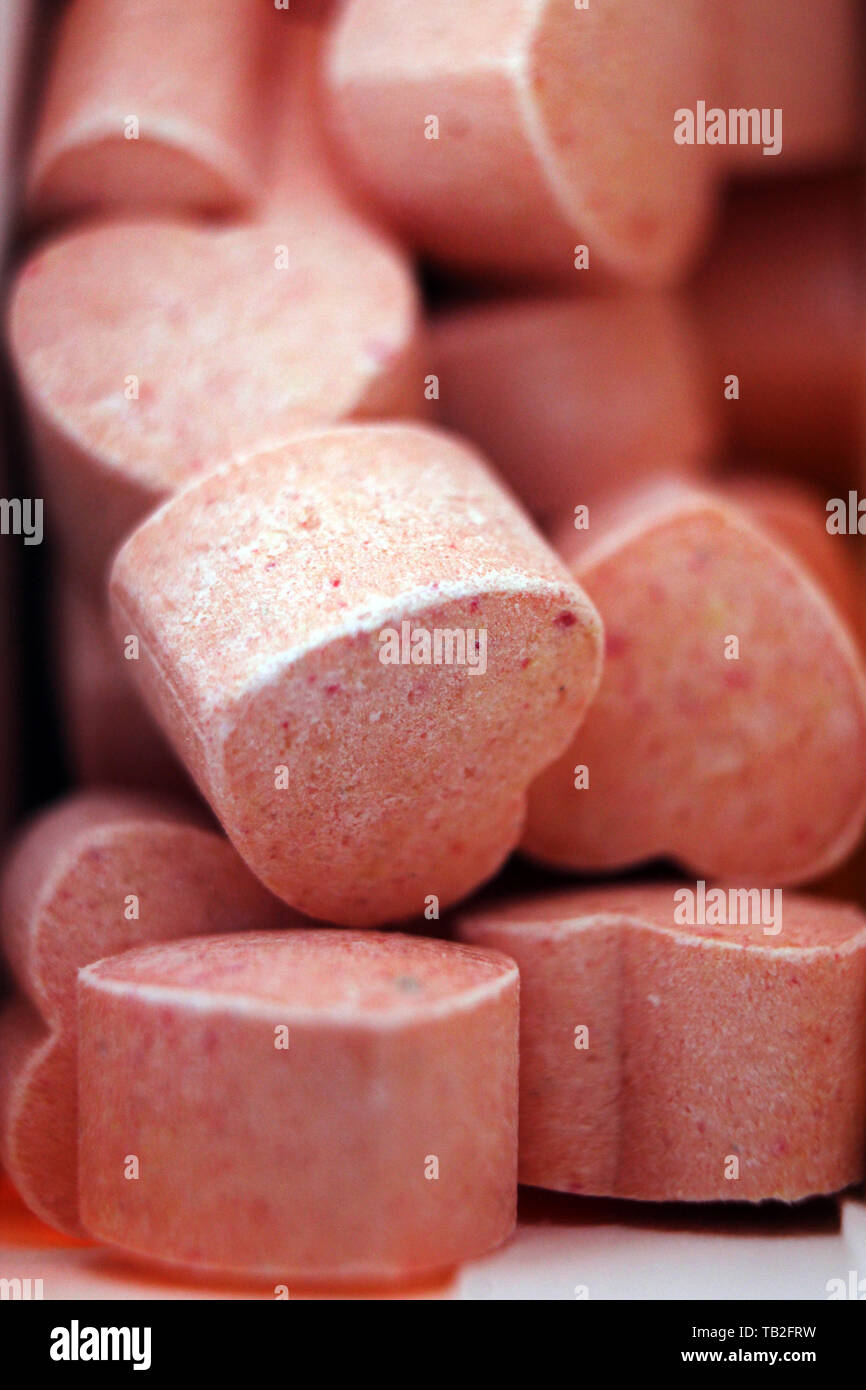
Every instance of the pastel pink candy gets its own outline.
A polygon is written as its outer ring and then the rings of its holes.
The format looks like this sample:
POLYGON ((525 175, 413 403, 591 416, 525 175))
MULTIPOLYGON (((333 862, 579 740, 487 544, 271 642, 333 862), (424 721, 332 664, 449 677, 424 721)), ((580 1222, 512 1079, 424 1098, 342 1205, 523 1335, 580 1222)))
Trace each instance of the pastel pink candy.
POLYGON ((827 531, 827 501, 819 488, 786 478, 737 473, 719 482, 720 491, 751 516, 753 520, 800 560, 804 567, 824 591, 861 645, 866 637, 863 580, 855 561, 855 553, 845 540, 827 531))
POLYGON ((125 0, 121 6, 109 0, 73 0, 64 16, 28 172, 27 195, 30 212, 38 217, 88 213, 98 210, 163 209, 214 213, 232 211, 252 202, 259 191, 262 173, 260 155, 267 117, 262 105, 262 72, 267 49, 267 10, 255 0, 125 0))
POLYGON ((753 876, 774 885, 804 882, 841 862, 859 840, 866 816, 866 678, 851 637, 824 594, 797 561, 723 498, 675 484, 638 489, 606 518, 601 508, 591 513, 589 530, 564 537, 574 575, 598 606, 606 631, 606 660, 599 692, 568 750, 539 776, 531 790, 524 846, 533 857, 564 867, 605 871, 665 856, 704 876, 753 876))
POLYGON ((433 0, 348 0, 336 21, 329 73, 334 130, 349 171, 369 197, 412 243, 437 260, 481 273, 549 279, 579 287, 586 273, 574 271, 575 243, 589 247, 591 267, 645 284, 668 283, 683 275, 704 241, 717 194, 732 171, 777 172, 856 158, 859 127, 856 94, 857 12, 854 0, 833 0, 826 6, 777 0, 737 0, 724 8, 683 0, 662 15, 653 0, 580 5, 567 0, 466 0, 444 6, 433 0), (674 140, 675 113, 701 100, 710 108, 783 109, 781 155, 765 158, 761 144, 681 145, 674 140))
POLYGON ((715 68, 714 43, 701 5, 687 0, 660 21, 658 7, 643 0, 578 9, 562 0, 464 0, 444 7, 431 0, 349 0, 336 20, 329 70, 333 126, 348 171, 393 224, 418 247, 439 260, 481 272, 528 276, 577 285, 582 274, 574 268, 576 244, 590 247, 590 266, 644 283, 662 283, 681 273, 700 245, 712 200, 705 151, 676 145, 673 119, 686 91, 706 91, 715 68), (431 118, 438 120, 438 139, 429 135, 431 118))
POLYGON ((513 1229, 516 1197, 518 984, 515 964, 497 954, 407 935, 310 930, 199 939, 133 951, 84 969, 79 978, 82 1215, 87 1231, 110 1245, 176 1265, 257 1276, 284 1283, 328 1281, 391 1281, 453 1265, 503 1242, 513 1229), (130 1155, 138 1160, 138 1179, 126 1179, 130 1155))
POLYGON ((93 785, 114 785, 183 794, 191 792, 190 782, 161 731, 149 715, 135 689, 124 654, 124 644, 112 634, 106 605, 73 578, 61 574, 54 590, 54 610, 59 708, 68 756, 76 782, 93 785))
POLYGON ((328 28, 303 11, 296 4, 291 11, 291 22, 272 31, 274 100, 270 114, 271 129, 265 182, 259 216, 266 219, 275 212, 282 214, 302 206, 306 214, 317 218, 365 217, 360 204, 355 202, 336 162, 326 128, 326 94, 324 88, 324 68, 328 28))
POLYGON ((741 925, 683 925, 674 895, 680 883, 564 891, 464 910, 456 923, 461 940, 507 952, 519 965, 521 984, 520 1099, 520 1181, 562 1191, 654 1201, 796 1201, 809 1195, 835 1192, 861 1180, 866 1166, 866 917, 852 907, 783 892, 779 934, 767 934, 755 907, 735 910, 741 925))
POLYGON ((679 464, 685 473, 699 472, 711 454, 717 424, 700 369, 701 343, 685 309, 672 296, 631 294, 610 298, 517 300, 461 309, 432 320, 431 351, 440 393, 441 421, 475 442, 490 457, 535 516, 549 522, 598 496, 679 464))
POLYGON ((10 309, 9 340, 32 429, 42 485, 68 565, 91 585, 102 586, 109 557, 128 531, 162 499, 224 461, 271 447, 316 423, 411 414, 423 404, 423 373, 417 361, 418 304, 406 259, 356 218, 312 218, 304 205, 277 213, 266 223, 230 229, 204 229, 157 221, 100 225, 72 233, 36 252, 19 272, 10 309))
POLYGON ((350 926, 371 926, 422 913, 433 894, 444 908, 494 873, 521 836, 528 781, 564 747, 593 694, 599 676, 600 628, 591 604, 480 458, 445 434, 395 425, 313 432, 282 449, 225 467, 177 496, 138 529, 117 557, 111 583, 116 631, 140 635, 141 659, 130 665, 146 699, 250 868, 280 897, 312 916, 350 926))
POLYGON ((22 996, 6 1006, 0 1027, 0 1143, 3 1162, 23 1199, 41 1218, 67 1232, 80 1233, 77 1185, 76 975, 80 966, 138 945, 208 931, 233 931, 286 924, 287 912, 260 887, 224 838, 168 801, 122 793, 92 791, 73 796, 42 813, 21 835, 4 869, 0 891, 0 940, 22 996))
MULTIPOLYGON (((8 545, 0 548, 0 660, 3 669, 0 678, 0 842, 5 841, 15 797, 19 757, 14 752, 18 730, 14 699, 17 683, 17 672, 13 657, 14 628, 12 607, 10 602, 13 573, 8 545)), ((8 498, 8 475, 5 458, 0 453, 0 485, 8 498)))
POLYGON ((759 458, 763 467, 773 459, 809 478, 834 480, 861 452, 863 381, 863 355, 860 304, 861 187, 858 177, 746 184, 733 191, 715 247, 694 286, 695 305, 703 328, 722 419, 732 448, 741 459, 759 458), (734 373, 739 379, 739 400, 723 400, 726 377, 734 373))
POLYGON ((775 173, 843 164, 859 157, 858 53, 861 15, 856 0, 825 0, 821 5, 785 0, 733 0, 733 4, 715 11, 723 36, 720 46, 724 54, 723 105, 729 108, 783 110, 783 142, 781 156, 763 157, 760 146, 749 144, 727 145, 726 150, 730 165, 767 177, 775 173))

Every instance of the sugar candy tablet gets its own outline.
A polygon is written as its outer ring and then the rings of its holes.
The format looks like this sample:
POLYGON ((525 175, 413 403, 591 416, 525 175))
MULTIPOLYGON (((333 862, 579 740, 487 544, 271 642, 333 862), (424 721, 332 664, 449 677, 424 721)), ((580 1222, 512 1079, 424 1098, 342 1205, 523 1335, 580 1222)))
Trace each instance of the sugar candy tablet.
POLYGON ((799 561, 725 499, 678 484, 657 484, 636 490, 605 517, 598 509, 588 531, 563 530, 562 543, 574 575, 597 605, 605 626, 605 666, 599 693, 567 752, 539 776, 531 791, 524 847, 544 862, 576 869, 609 870, 664 856, 693 871, 712 876, 751 874, 775 885, 805 882, 842 862, 862 834, 866 809, 866 677, 851 634, 799 561))
POLYGON ((866 1093, 862 1084, 866 1039, 866 917, 855 908, 778 890, 761 890, 741 879, 735 887, 672 883, 573 889, 465 908, 456 922, 461 940, 507 952, 519 965, 521 981, 520 1181, 567 1192, 658 1201, 791 1201, 840 1190, 862 1179, 866 1162, 866 1093))
POLYGON ((672 296, 625 294, 619 296, 567 300, 543 297, 466 307, 433 319, 430 348, 438 381, 440 420, 477 444, 496 465, 537 519, 549 522, 601 496, 678 465, 685 475, 704 470, 717 438, 718 422, 706 376, 700 338, 684 306, 672 296))
POLYGON ((407 6, 402 0, 349 0, 336 19, 329 69, 333 128, 349 173, 411 242, 437 259, 471 270, 576 285, 583 248, 588 264, 642 283, 660 284, 680 274, 702 242, 712 200, 706 151, 675 144, 673 117, 686 92, 705 91, 715 70, 714 43, 702 5, 688 0, 665 12, 645 2, 577 8, 568 0, 456 0, 444 5, 428 0, 407 6))
POLYGON ((306 914, 349 926, 373 926, 426 912, 429 918, 493 874, 521 836, 527 784, 565 745, 597 687, 601 631, 594 608, 481 458, 445 433, 393 424, 312 432, 281 449, 224 467, 172 499, 136 531, 118 555, 111 582, 116 631, 139 634, 141 654, 133 673, 146 699, 244 859, 272 891, 306 914))
POLYGON ((129 952, 81 971, 79 993, 82 1217, 90 1234, 129 1252, 188 1268, 258 1276, 289 1288, 298 1283, 397 1281, 481 1254, 508 1238, 514 1224, 516 1192, 518 979, 515 964, 497 953, 399 934, 307 929, 195 939, 129 952))
POLYGON ((93 0, 72 0, 62 21, 28 171, 26 201, 33 217, 59 217, 99 211, 191 211, 210 214, 232 212, 251 204, 259 194, 262 174, 260 156, 267 117, 262 101, 262 80, 267 51, 266 10, 255 0, 93 0))
POLYGON ((322 422, 409 414, 423 399, 423 370, 416 369, 417 295, 408 266, 392 247, 355 219, 318 223, 301 213, 272 223, 217 230, 156 221, 101 225, 72 233, 36 251, 19 273, 11 305, 8 334, 30 421, 46 500, 68 564, 90 584, 102 586, 108 561, 117 544, 142 516, 183 484, 234 457, 277 446, 297 431, 322 422))
POLYGON ((25 1202, 50 1225, 78 1234, 75 980, 80 966, 139 944, 207 932, 269 927, 287 923, 287 911, 264 891, 222 836, 167 800, 115 792, 90 791, 74 795, 43 812, 21 833, 4 869, 0 891, 0 940, 21 995, 5 1008, 0 1036, 0 1148, 4 1164, 25 1202))

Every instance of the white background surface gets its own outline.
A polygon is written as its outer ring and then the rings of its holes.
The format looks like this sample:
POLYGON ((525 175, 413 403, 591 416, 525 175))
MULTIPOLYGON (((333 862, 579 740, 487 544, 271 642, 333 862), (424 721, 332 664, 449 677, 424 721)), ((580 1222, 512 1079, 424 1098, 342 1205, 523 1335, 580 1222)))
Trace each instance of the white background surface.
MULTIPOLYGON (((658 1208, 531 1193, 522 1194, 523 1217, 513 1240, 504 1248, 428 1286, 394 1292, 391 1297, 421 1299, 574 1301, 578 1286, 586 1287, 589 1300, 725 1299, 826 1301, 828 1279, 848 1279, 852 1269, 866 1281, 866 1206, 859 1200, 813 1202, 799 1208, 658 1208)), ((7 1182, 0 1197, 0 1277, 42 1279, 44 1299, 194 1299, 273 1298, 271 1289, 198 1284, 134 1266, 101 1247, 66 1241, 35 1220, 18 1202, 7 1182)), ((333 1293, 290 1288, 290 1298, 335 1297, 333 1293)), ((379 1298, 384 1295, 370 1290, 363 1296, 379 1298)))

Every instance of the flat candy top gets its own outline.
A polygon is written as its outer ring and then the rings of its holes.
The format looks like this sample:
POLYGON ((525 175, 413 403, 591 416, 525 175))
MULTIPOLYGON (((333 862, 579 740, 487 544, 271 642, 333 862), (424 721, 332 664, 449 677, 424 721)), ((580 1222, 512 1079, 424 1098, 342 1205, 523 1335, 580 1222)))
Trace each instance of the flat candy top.
POLYGON ((404 261, 365 227, 340 219, 311 231, 300 216, 281 212, 279 224, 207 231, 157 219, 104 225, 67 233, 36 252, 22 269, 13 297, 9 333, 22 379, 56 427, 110 467, 156 491, 171 491, 237 454, 279 444, 296 430, 353 413, 371 387, 395 366, 415 330, 415 291, 404 261), (288 248, 285 266, 276 255, 280 246, 288 248))
POLYGON ((363 1021, 368 1015, 413 1016, 447 1007, 468 1006, 516 981, 517 967, 498 952, 402 934, 303 928, 295 930, 195 938, 134 950, 87 968, 81 976, 112 992, 145 993, 156 1002, 178 1002, 194 1008, 225 1007, 244 1012, 275 1004, 315 1021, 317 1016, 338 1015, 341 1022, 363 1021))

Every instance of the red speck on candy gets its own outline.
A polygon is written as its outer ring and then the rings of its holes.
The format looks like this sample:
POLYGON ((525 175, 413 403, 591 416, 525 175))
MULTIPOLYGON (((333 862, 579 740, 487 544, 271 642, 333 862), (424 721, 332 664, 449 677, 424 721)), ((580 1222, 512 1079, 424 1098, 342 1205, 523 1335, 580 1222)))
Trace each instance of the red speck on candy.
POLYGON ((746 690, 752 688, 753 683, 751 677, 748 672, 734 668, 725 671, 724 676, 724 684, 730 688, 746 690))

